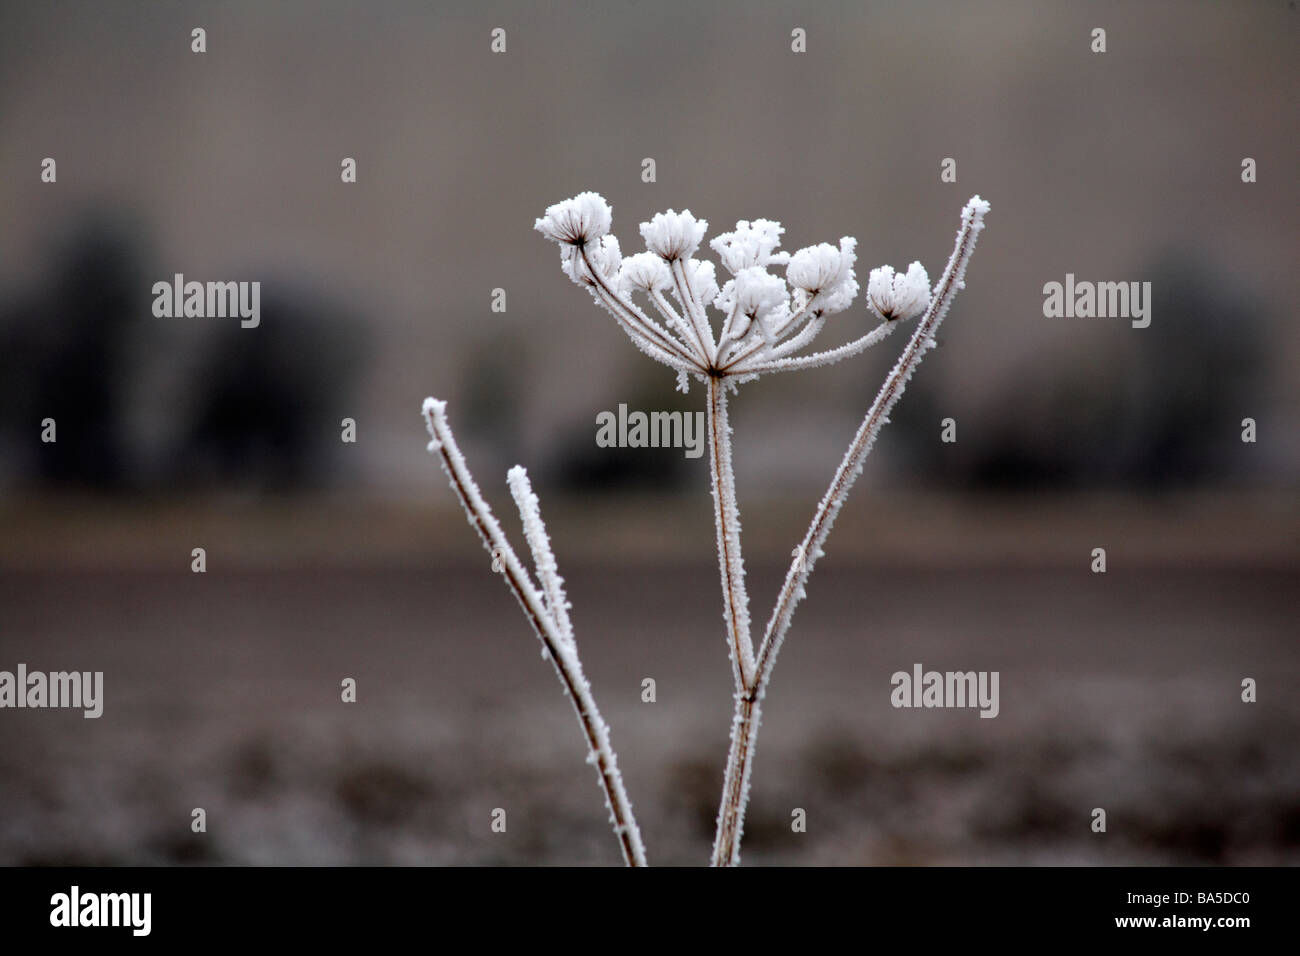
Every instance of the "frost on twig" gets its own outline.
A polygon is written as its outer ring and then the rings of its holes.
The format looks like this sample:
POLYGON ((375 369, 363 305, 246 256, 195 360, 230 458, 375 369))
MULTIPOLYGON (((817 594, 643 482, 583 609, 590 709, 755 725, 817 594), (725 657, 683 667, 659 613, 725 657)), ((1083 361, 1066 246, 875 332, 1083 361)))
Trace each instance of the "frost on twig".
MULTIPOLYGON (((917 289, 917 282, 929 283, 922 266, 914 262, 906 277, 887 274, 892 289, 872 298, 872 308, 884 312, 900 309, 914 314, 925 311, 901 357, 890 372, 860 426, 818 508, 788 572, 759 652, 760 692, 772 668, 796 606, 805 594, 805 585, 835 519, 862 468, 878 434, 926 352, 936 344, 934 336, 957 292, 964 287, 964 275, 990 205, 976 195, 963 208, 954 250, 931 299, 927 289, 917 289)), ((876 282, 877 272, 873 270, 872 283, 876 282)))
POLYGON ((806 584, 832 526, 879 433, 925 353, 936 344, 934 335, 957 292, 964 287, 964 274, 990 205, 976 195, 964 206, 953 252, 931 298, 924 267, 915 262, 904 276, 886 267, 872 271, 869 286, 869 308, 890 323, 925 311, 912 336, 867 413, 817 509, 806 535, 793 552, 793 558, 757 655, 755 676, 746 693, 737 695, 731 746, 720 807, 713 856, 713 865, 736 865, 740 858, 740 843, 749 793, 749 782, 762 701, 780 648, 787 632, 796 606, 806 596, 806 584))
POLYGON ((533 556, 537 575, 540 582, 547 609, 556 628, 558 637, 576 653, 576 644, 568 614, 568 603, 563 590, 563 580, 558 573, 558 568, 540 512, 539 500, 532 490, 525 468, 516 465, 508 471, 507 479, 513 497, 520 513, 526 538, 533 556))
POLYGON ((641 837, 611 744, 608 727, 602 717, 582 668, 567 611, 567 602, 535 494, 522 466, 512 467, 507 479, 519 510, 542 590, 534 585, 475 483, 446 420, 446 403, 427 397, 422 408, 430 435, 429 451, 438 455, 453 489, 474 526, 535 631, 574 708, 588 745, 588 761, 597 768, 612 826, 627 865, 642 866, 646 863, 641 837))

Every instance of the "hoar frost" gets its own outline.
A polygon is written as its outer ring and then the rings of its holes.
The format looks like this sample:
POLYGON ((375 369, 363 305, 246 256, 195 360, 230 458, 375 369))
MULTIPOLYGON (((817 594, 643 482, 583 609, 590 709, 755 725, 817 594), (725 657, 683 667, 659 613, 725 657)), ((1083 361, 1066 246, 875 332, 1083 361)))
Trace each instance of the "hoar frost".
MULTIPOLYGON (((587 290, 644 353, 677 372, 677 388, 685 393, 692 377, 705 384, 711 486, 727 648, 732 667, 734 711, 712 860, 715 865, 738 864, 761 706, 774 663, 831 528, 880 431, 926 352, 937 344, 934 335, 959 289, 990 205, 976 195, 964 206, 953 252, 932 291, 925 267, 914 261, 904 273, 884 265, 869 271, 864 312, 876 327, 842 345, 821 352, 806 351, 834 315, 848 311, 857 295, 856 240, 850 237, 789 252, 779 250, 784 229, 768 219, 743 220, 708 243, 729 277, 720 288, 713 261, 696 257, 709 225, 686 210, 661 212, 639 226, 647 250, 624 257, 612 230, 611 208, 599 194, 586 192, 548 207, 534 228, 561 247, 561 267, 570 280, 587 290), (916 328, 863 419, 799 544, 759 643, 751 633, 729 422, 729 396, 739 385, 765 374, 832 364, 879 343, 905 321, 917 319, 916 328)), ((516 466, 507 477, 534 561, 537 584, 512 549, 475 484, 448 425, 443 402, 427 398, 424 411, 431 438, 429 450, 438 455, 471 525, 476 528, 534 629, 572 701, 627 864, 644 865, 644 849, 604 723, 583 673, 562 584, 537 502, 523 468, 516 466)))
POLYGON ((918 317, 929 303, 928 279, 919 262, 898 277, 888 265, 872 271, 866 314, 882 325, 834 349, 821 352, 805 351, 826 327, 826 317, 849 310, 858 293, 855 238, 842 236, 837 245, 823 242, 791 252, 780 249, 784 228, 777 221, 760 218, 736 221, 734 229, 716 235, 708 244, 729 277, 719 288, 714 262, 697 256, 709 224, 687 210, 658 212, 638 228, 647 250, 624 257, 612 233, 612 211, 597 193, 585 192, 547 208, 534 224, 539 233, 561 245, 561 267, 570 280, 586 288, 643 351, 676 371, 681 389, 684 375, 702 381, 731 378, 735 384, 771 372, 788 371, 833 363, 858 353, 882 340, 896 321, 918 317), (709 318, 710 306, 719 317, 709 318))
POLYGON ((872 270, 869 277, 867 298, 869 307, 874 314, 886 321, 915 318, 925 311, 930 301, 929 279, 925 269, 919 262, 913 262, 906 273, 896 273, 891 266, 885 265, 872 270))

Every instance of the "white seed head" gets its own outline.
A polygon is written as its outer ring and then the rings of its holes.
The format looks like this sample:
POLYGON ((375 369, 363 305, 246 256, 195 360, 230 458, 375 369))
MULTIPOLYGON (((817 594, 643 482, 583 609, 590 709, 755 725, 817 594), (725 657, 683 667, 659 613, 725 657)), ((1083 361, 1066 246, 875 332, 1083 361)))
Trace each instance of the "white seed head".
POLYGON ((854 271, 856 240, 850 237, 842 237, 838 248, 826 243, 801 249, 792 255, 787 270, 787 278, 792 287, 820 297, 816 308, 823 312, 830 313, 842 311, 850 305, 859 288, 854 271))
POLYGON ((686 264, 686 272, 700 302, 705 303, 712 301, 718 294, 719 289, 716 277, 716 269, 714 263, 709 260, 689 259, 686 264))
POLYGON ((640 230, 648 250, 669 261, 689 258, 698 248, 708 227, 707 220, 698 220, 687 210, 677 213, 670 209, 665 213, 658 213, 651 220, 640 224, 640 230))
POLYGON ((534 228, 548 238, 563 244, 581 245, 595 241, 609 233, 612 219, 611 207, 598 193, 588 191, 548 207, 543 217, 536 219, 534 228))
POLYGON ((619 276, 621 288, 625 291, 661 292, 671 287, 672 279, 668 266, 662 258, 651 252, 642 252, 634 254, 623 259, 619 276))
POLYGON ((890 266, 882 266, 872 270, 869 279, 867 296, 869 309, 884 321, 912 319, 920 315, 928 308, 930 301, 930 284, 926 270, 919 262, 912 262, 906 274, 898 273, 890 266))
POLYGON ((771 264, 783 264, 789 261, 789 253, 773 251, 780 245, 780 237, 784 230, 780 223, 764 219, 757 219, 752 222, 745 220, 737 221, 735 231, 720 234, 711 240, 710 245, 718 255, 722 264, 733 276, 745 269, 756 266, 766 267, 771 264))
POLYGON ((573 245, 564 245, 561 250, 562 268, 566 275, 575 283, 589 285, 594 284, 594 280, 583 258, 583 251, 608 285, 617 281, 622 261, 618 239, 612 235, 605 235, 597 242, 586 246, 582 249, 573 245))
POLYGON ((788 288, 782 279, 769 273, 761 267, 750 267, 739 272, 733 280, 729 280, 715 299, 715 306, 721 310, 729 313, 735 308, 740 315, 752 318, 765 317, 788 305, 788 288))

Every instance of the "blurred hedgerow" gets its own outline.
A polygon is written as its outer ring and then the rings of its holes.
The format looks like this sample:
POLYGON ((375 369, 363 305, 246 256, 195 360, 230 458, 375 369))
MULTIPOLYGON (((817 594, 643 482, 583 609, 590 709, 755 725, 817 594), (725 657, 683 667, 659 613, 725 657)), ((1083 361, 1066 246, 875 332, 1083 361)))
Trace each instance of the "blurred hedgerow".
MULTIPOLYGON (((884 265, 870 271, 866 292, 867 312, 879 323, 862 337, 825 351, 807 351, 832 316, 848 310, 859 290, 853 237, 788 252, 778 250, 784 228, 770 220, 741 221, 709 242, 728 277, 719 287, 714 262, 695 258, 709 225, 687 211, 659 213, 639 227, 647 250, 624 257, 611 228, 611 208, 599 194, 586 192, 549 207, 534 228, 560 246, 562 271, 610 313, 639 349, 676 372, 680 391, 686 392, 692 378, 705 385, 711 482, 727 644, 731 663, 735 708, 712 857, 713 865, 738 864, 762 700, 783 640, 832 525, 891 410, 925 353, 936 344, 934 334, 960 288, 989 204, 976 195, 964 206, 953 252, 933 290, 925 268, 915 261, 903 272, 884 265), (901 322, 920 318, 912 335, 864 417, 798 546, 757 649, 752 638, 733 468, 728 403, 740 385, 767 374, 813 368, 847 359, 884 340, 901 322), (722 317, 717 329, 707 310, 710 304, 722 317), (784 277, 770 270, 784 265, 784 277)), ((422 408, 431 437, 428 450, 439 455, 452 487, 541 642, 573 704, 604 793, 614 831, 628 865, 645 865, 645 851, 604 722, 582 669, 561 578, 526 470, 516 465, 507 476, 534 562, 535 581, 513 550, 471 476, 446 418, 446 403, 429 397, 422 408)))

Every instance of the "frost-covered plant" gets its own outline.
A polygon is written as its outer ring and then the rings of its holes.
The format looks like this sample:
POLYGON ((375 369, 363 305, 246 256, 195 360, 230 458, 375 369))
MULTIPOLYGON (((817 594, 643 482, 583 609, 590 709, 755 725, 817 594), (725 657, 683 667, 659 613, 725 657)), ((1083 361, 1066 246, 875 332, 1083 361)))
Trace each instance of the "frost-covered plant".
MULTIPOLYGON (((712 861, 715 866, 738 864, 761 705, 775 662, 808 579, 838 513, 888 415, 926 351, 935 346, 934 334, 960 288, 989 204, 976 195, 964 206, 953 252, 933 291, 923 265, 914 261, 904 273, 885 265, 870 271, 866 295, 869 314, 880 322, 873 330, 837 348, 806 352, 832 315, 846 311, 857 294, 856 240, 848 237, 790 252, 778 251, 783 228, 771 220, 741 221, 709 242, 729 277, 719 287, 713 262, 695 258, 709 225, 687 211, 659 213, 639 227, 647 250, 624 258, 611 230, 611 208, 599 194, 586 192, 549 207, 534 228, 560 246, 562 271, 604 307, 643 352, 678 372, 678 388, 685 393, 692 377, 705 385, 711 482, 727 642, 732 668, 735 707, 712 861), (918 324, 855 434, 794 555, 757 650, 752 640, 732 458, 728 398, 740 385, 762 375, 833 364, 880 342, 903 321, 919 317, 918 324), (716 331, 706 309, 711 304, 722 317, 716 331), (652 317, 638 300, 653 307, 652 317), (771 270, 784 265, 784 277, 771 270)), ((582 671, 557 566, 525 471, 516 465, 507 476, 536 566, 536 585, 514 553, 470 475, 445 418, 445 403, 431 398, 423 404, 433 452, 439 454, 454 489, 537 634, 577 712, 627 864, 643 865, 644 849, 604 723, 582 671)))

